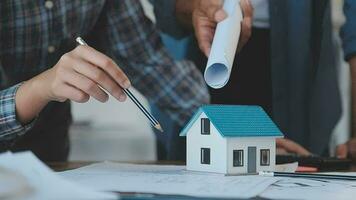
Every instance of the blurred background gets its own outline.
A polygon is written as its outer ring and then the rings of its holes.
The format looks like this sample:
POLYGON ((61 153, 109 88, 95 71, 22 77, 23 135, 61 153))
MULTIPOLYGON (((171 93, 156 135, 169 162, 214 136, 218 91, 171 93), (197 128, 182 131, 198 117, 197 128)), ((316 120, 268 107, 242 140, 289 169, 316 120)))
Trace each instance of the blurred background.
MULTIPOLYGON (((75 161, 100 161, 104 160, 127 161, 153 161, 157 159, 156 150, 155 136, 147 120, 134 104, 129 99, 125 103, 121 103, 112 98, 107 103, 103 104, 94 100, 90 100, 88 104, 72 104, 72 111, 74 119, 74 123, 70 130, 71 145, 70 160, 75 161)), ((331 150, 337 145, 346 142, 350 135, 350 109, 350 78, 349 67, 343 60, 343 54, 339 37, 339 30, 345 20, 342 11, 343 0, 332 0, 333 14, 333 22, 335 41, 339 50, 339 87, 341 88, 343 107, 343 114, 333 133, 332 139, 330 143, 331 150)), ((155 23, 152 6, 147 0, 141 0, 146 15, 155 23)), ((177 49, 187 39, 183 39, 174 43, 167 44, 167 46, 172 45, 177 49)), ((136 91, 133 91, 142 102, 148 107, 148 103, 143 96, 136 91)), ((166 41, 168 35, 162 35, 162 39, 166 41)), ((183 49, 180 53, 183 58, 185 53, 183 49)))

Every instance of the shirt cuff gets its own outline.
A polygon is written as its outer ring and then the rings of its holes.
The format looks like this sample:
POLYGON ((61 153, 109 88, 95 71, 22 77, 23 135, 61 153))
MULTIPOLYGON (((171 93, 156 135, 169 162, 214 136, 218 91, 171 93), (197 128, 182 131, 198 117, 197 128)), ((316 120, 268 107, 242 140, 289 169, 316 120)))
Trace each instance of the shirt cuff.
POLYGON ((18 88, 24 83, 20 83, 7 89, 0 91, 0 140, 11 140, 26 133, 28 130, 32 128, 36 120, 31 120, 33 121, 27 124, 23 124, 17 119, 16 106, 16 105, 15 99, 18 88))

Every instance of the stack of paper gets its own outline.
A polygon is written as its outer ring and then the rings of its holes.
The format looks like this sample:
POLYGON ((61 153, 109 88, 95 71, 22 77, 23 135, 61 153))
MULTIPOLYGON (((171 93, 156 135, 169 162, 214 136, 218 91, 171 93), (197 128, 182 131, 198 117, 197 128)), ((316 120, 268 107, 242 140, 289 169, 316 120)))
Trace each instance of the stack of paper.
MULTIPOLYGON (((64 172, 59 172, 62 176, 83 185, 103 191, 131 192, 140 193, 149 193, 165 195, 182 195, 198 197, 219 198, 245 198, 260 197, 270 199, 355 199, 356 193, 356 183, 351 181, 318 180, 299 178, 287 178, 263 177, 255 175, 237 176, 227 176, 220 174, 187 171, 184 166, 135 165, 129 164, 123 164, 108 162, 104 162, 77 169, 64 172)), ((288 165, 278 166, 278 171, 294 171, 298 164, 294 163, 288 165)))
POLYGON ((222 174, 207 173, 193 172, 185 170, 185 166, 170 166, 119 164, 117 163, 106 162, 91 165, 86 167, 59 173, 64 177, 83 185, 103 191, 132 192, 160 194, 167 195, 183 195, 199 197, 222 198, 249 198, 254 197, 263 192, 267 187, 276 182, 280 178, 264 177, 256 175, 246 176, 226 176, 222 174))
POLYGON ((100 192, 87 188, 66 180, 56 174, 35 157, 31 152, 15 153, 17 154, 8 153, 0 154, 0 199, 30 199, 28 200, 37 199, 35 200, 48 199, 118 199, 117 195, 112 193, 100 192))

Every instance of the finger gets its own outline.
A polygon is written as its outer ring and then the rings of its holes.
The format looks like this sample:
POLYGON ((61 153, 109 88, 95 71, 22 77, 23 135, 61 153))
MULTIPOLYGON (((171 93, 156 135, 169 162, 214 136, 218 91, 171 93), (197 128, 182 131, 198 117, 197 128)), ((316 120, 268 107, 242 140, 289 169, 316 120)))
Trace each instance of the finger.
POLYGON ((77 63, 73 67, 76 72, 81 74, 87 77, 101 86, 101 87, 107 91, 118 100, 120 101, 124 101, 126 100, 126 96, 121 87, 105 72, 99 68, 83 60, 79 59, 76 60, 77 63))
POLYGON ((345 158, 347 157, 348 149, 346 144, 340 144, 342 145, 338 145, 336 148, 336 156, 339 158, 345 158))
POLYGON ((198 10, 202 11, 205 15, 207 17, 211 20, 217 22, 219 22, 226 18, 227 16, 226 12, 223 9, 223 0, 213 0, 207 1, 209 0, 205 0, 201 1, 200 9, 198 10))
POLYGON ((277 148, 276 153, 278 155, 286 155, 288 152, 283 148, 277 148))
POLYGON ((227 14, 222 8, 218 10, 217 10, 214 15, 214 18, 216 22, 220 22, 224 20, 226 17, 227 19, 227 14))
POLYGON ((199 42, 198 40, 199 46, 199 47, 207 57, 210 55, 211 48, 213 39, 213 36, 207 33, 205 35, 201 36, 199 42))
POLYGON ((299 154, 297 155, 308 156, 312 154, 300 145, 290 140, 286 139, 277 139, 276 142, 277 147, 283 148, 287 151, 289 152, 299 154))
POLYGON ((64 72, 64 76, 63 78, 66 83, 73 86, 77 88, 101 102, 106 102, 108 99, 108 95, 101 89, 99 87, 95 82, 84 76, 74 71, 66 70, 68 71, 64 72))
POLYGON ((80 45, 74 50, 74 54, 89 62, 105 71, 108 74, 122 87, 125 88, 129 88, 131 84, 128 78, 125 74, 115 63, 112 59, 90 47, 85 45, 80 45))
POLYGON ((240 5, 243 15, 244 18, 251 18, 252 20, 253 16, 254 9, 250 1, 248 0, 242 0, 241 2, 240 0, 240 5))
POLYGON ((60 88, 58 88, 57 92, 66 98, 79 103, 83 103, 87 102, 90 98, 90 96, 84 92, 77 88, 73 86, 66 84, 64 84, 64 86, 60 88))
POLYGON ((203 53, 207 56, 209 56, 210 51, 214 35, 216 24, 213 23, 208 21, 197 21, 199 22, 194 22, 196 23, 195 27, 195 33, 198 43, 199 47, 203 53))
POLYGON ((241 23, 241 34, 239 40, 238 49, 238 53, 242 48, 246 43, 247 43, 250 38, 252 34, 252 19, 250 18, 245 18, 241 23))
POLYGON ((242 0, 240 3, 241 8, 243 13, 243 19, 241 23, 241 33, 239 41, 238 49, 238 53, 242 48, 247 42, 251 36, 252 32, 253 13, 253 8, 249 0, 242 0))

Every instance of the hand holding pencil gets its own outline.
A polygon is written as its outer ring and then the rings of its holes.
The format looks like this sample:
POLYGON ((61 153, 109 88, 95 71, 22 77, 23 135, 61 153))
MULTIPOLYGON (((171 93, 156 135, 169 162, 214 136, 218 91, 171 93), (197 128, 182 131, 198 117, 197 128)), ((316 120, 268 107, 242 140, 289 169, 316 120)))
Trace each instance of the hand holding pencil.
MULTIPOLYGON (((152 125, 154 127, 161 132, 163 132, 163 130, 160 124, 155 118, 154 116, 150 114, 131 92, 128 88, 131 84, 125 84, 130 82, 129 81, 126 75, 124 76, 123 77, 124 74, 118 66, 113 66, 118 68, 118 71, 116 72, 112 69, 105 72, 109 75, 111 74, 109 73, 114 73, 114 77, 110 77, 115 80, 115 78, 119 78, 117 82, 119 87, 121 87, 120 90, 121 91, 128 96, 148 119, 152 125), (124 80, 124 81, 120 79, 121 78, 125 79, 124 80), (120 78, 119 74, 120 75, 122 76, 120 78)), ((90 48, 87 44, 81 37, 77 37, 76 40, 80 45, 81 46, 85 46, 86 48, 90 48)), ((98 82, 97 81, 97 86, 105 93, 104 91, 108 89, 104 87, 98 82)), ((110 59, 108 62, 111 63, 115 63, 110 59)), ((104 70, 109 67, 105 67, 107 68, 103 68, 104 70)), ((108 92, 112 94, 112 92, 108 91, 108 92)), ((124 100, 124 97, 127 98, 124 96, 122 99, 124 100)))
POLYGON ((89 47, 80 37, 76 40, 81 44, 73 50, 63 55, 56 65, 37 76, 23 83, 19 88, 16 94, 16 102, 17 118, 24 124, 29 122, 51 101, 56 101, 63 102, 67 100, 71 100, 76 102, 83 103, 88 101, 91 96, 101 102, 106 102, 109 98, 108 93, 120 101, 125 101, 128 95, 149 120, 154 127, 162 132, 162 129, 159 123, 142 105, 128 89, 131 85, 130 81, 123 71, 116 64, 113 60, 93 48, 89 47))
POLYGON ((131 87, 129 79, 121 69, 107 56, 88 46, 80 45, 71 51, 64 54, 54 66, 44 72, 22 84, 16 94, 16 104, 17 116, 20 121, 25 124, 33 120, 46 105, 51 101, 57 101, 62 102, 69 100, 82 103, 87 102, 91 96, 101 102, 106 102, 109 97, 105 90, 118 100, 123 102, 127 98, 124 89, 131 87))

